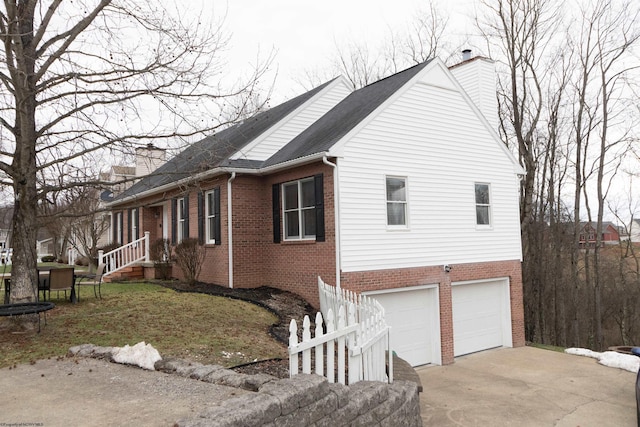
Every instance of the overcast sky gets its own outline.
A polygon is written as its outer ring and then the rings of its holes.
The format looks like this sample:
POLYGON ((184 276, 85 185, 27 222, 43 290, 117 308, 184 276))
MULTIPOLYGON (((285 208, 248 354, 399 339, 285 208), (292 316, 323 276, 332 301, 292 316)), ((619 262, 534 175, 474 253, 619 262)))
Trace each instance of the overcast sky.
MULTIPOLYGON (((317 67, 327 67, 336 51, 336 44, 345 41, 366 41, 373 48, 378 45, 393 31, 402 31, 408 26, 420 10, 428 6, 427 0, 326 0, 313 2, 302 0, 213 0, 213 12, 217 17, 226 14, 225 23, 226 30, 231 36, 229 57, 232 67, 247 67, 256 61, 257 52, 266 57, 271 51, 275 52, 274 68, 279 69, 273 96, 274 100, 289 98, 304 91, 295 81, 307 70, 317 67)), ((438 9, 449 13, 452 24, 460 34, 473 31, 472 18, 477 0, 450 0, 439 2, 438 9)))

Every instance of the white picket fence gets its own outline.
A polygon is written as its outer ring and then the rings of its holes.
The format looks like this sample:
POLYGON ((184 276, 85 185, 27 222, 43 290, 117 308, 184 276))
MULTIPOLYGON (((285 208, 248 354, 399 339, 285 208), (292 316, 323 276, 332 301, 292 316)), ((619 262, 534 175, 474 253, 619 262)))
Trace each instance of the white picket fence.
POLYGON ((301 354, 302 373, 314 373, 325 377, 332 383, 338 382, 342 384, 353 384, 362 380, 389 382, 393 381, 392 353, 390 347, 390 329, 384 318, 384 310, 378 302, 368 297, 343 292, 327 285, 318 277, 321 305, 325 298, 323 313, 316 313, 314 337, 311 337, 311 326, 309 316, 304 317, 301 334, 302 341, 299 340, 297 322, 292 318, 290 325, 289 350, 290 376, 300 374, 299 359, 301 354), (326 331, 323 325, 323 319, 326 319, 326 331), (315 362, 312 370, 312 357, 315 362))

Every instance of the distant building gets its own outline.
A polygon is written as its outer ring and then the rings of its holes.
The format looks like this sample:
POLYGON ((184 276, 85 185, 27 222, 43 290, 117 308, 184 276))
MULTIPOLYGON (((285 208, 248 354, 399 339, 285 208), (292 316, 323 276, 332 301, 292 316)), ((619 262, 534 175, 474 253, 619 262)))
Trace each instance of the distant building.
POLYGON ((629 231, 629 240, 634 243, 639 243, 640 241, 640 219, 633 219, 630 224, 629 231))
MULTIPOLYGON (((112 166, 108 172, 101 173, 100 180, 109 183, 114 183, 109 190, 103 192, 100 196, 102 204, 110 202, 133 185, 140 178, 147 176, 160 167, 166 162, 166 150, 157 147, 152 144, 148 144, 143 147, 136 148, 136 153, 135 166, 126 166, 116 165, 112 166)), ((102 247, 112 243, 123 244, 122 227, 122 216, 117 214, 105 213, 108 218, 109 227, 99 239, 97 246, 102 247)))
MULTIPOLYGON (((596 243, 596 224, 589 222, 580 222, 580 229, 579 242, 581 247, 595 247, 596 243)), ((615 244, 619 243, 620 239, 619 227, 610 222, 603 222, 602 227, 602 234, 601 239, 602 245, 607 244, 615 244)))

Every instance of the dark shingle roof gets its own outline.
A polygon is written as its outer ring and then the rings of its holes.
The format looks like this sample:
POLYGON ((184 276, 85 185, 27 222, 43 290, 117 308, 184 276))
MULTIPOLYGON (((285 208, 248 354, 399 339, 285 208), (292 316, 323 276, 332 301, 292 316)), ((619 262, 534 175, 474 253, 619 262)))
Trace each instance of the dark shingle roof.
POLYGON ((427 65, 431 61, 427 61, 364 87, 352 93, 266 161, 264 166, 268 166, 326 151, 328 150, 343 137, 427 65))
POLYGON ((117 197, 115 201, 181 180, 216 167, 230 167, 250 169, 259 169, 327 151, 342 138, 427 65, 431 61, 427 61, 371 84, 353 92, 267 160, 263 162, 243 159, 231 160, 230 157, 278 122, 329 84, 329 82, 293 99, 193 144, 159 168, 151 175, 143 179, 117 197))
POLYGON ((255 162, 249 161, 230 161, 229 158, 239 150, 270 128, 331 83, 330 81, 308 92, 245 120, 240 123, 205 138, 191 145, 148 176, 142 179, 117 197, 116 201, 125 198, 168 184, 179 181, 207 170, 221 166, 230 166, 233 162, 238 167, 247 167, 254 168, 260 165, 255 162))

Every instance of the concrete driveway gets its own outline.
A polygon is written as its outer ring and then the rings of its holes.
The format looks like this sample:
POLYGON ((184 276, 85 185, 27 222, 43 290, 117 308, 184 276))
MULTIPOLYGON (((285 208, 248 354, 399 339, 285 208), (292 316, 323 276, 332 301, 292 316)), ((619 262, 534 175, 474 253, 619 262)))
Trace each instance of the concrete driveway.
POLYGON ((447 366, 428 366, 417 369, 424 389, 421 395, 421 412, 424 426, 570 426, 574 427, 605 426, 636 426, 635 373, 603 366, 593 359, 529 347, 490 350, 457 358, 454 364, 447 366))

